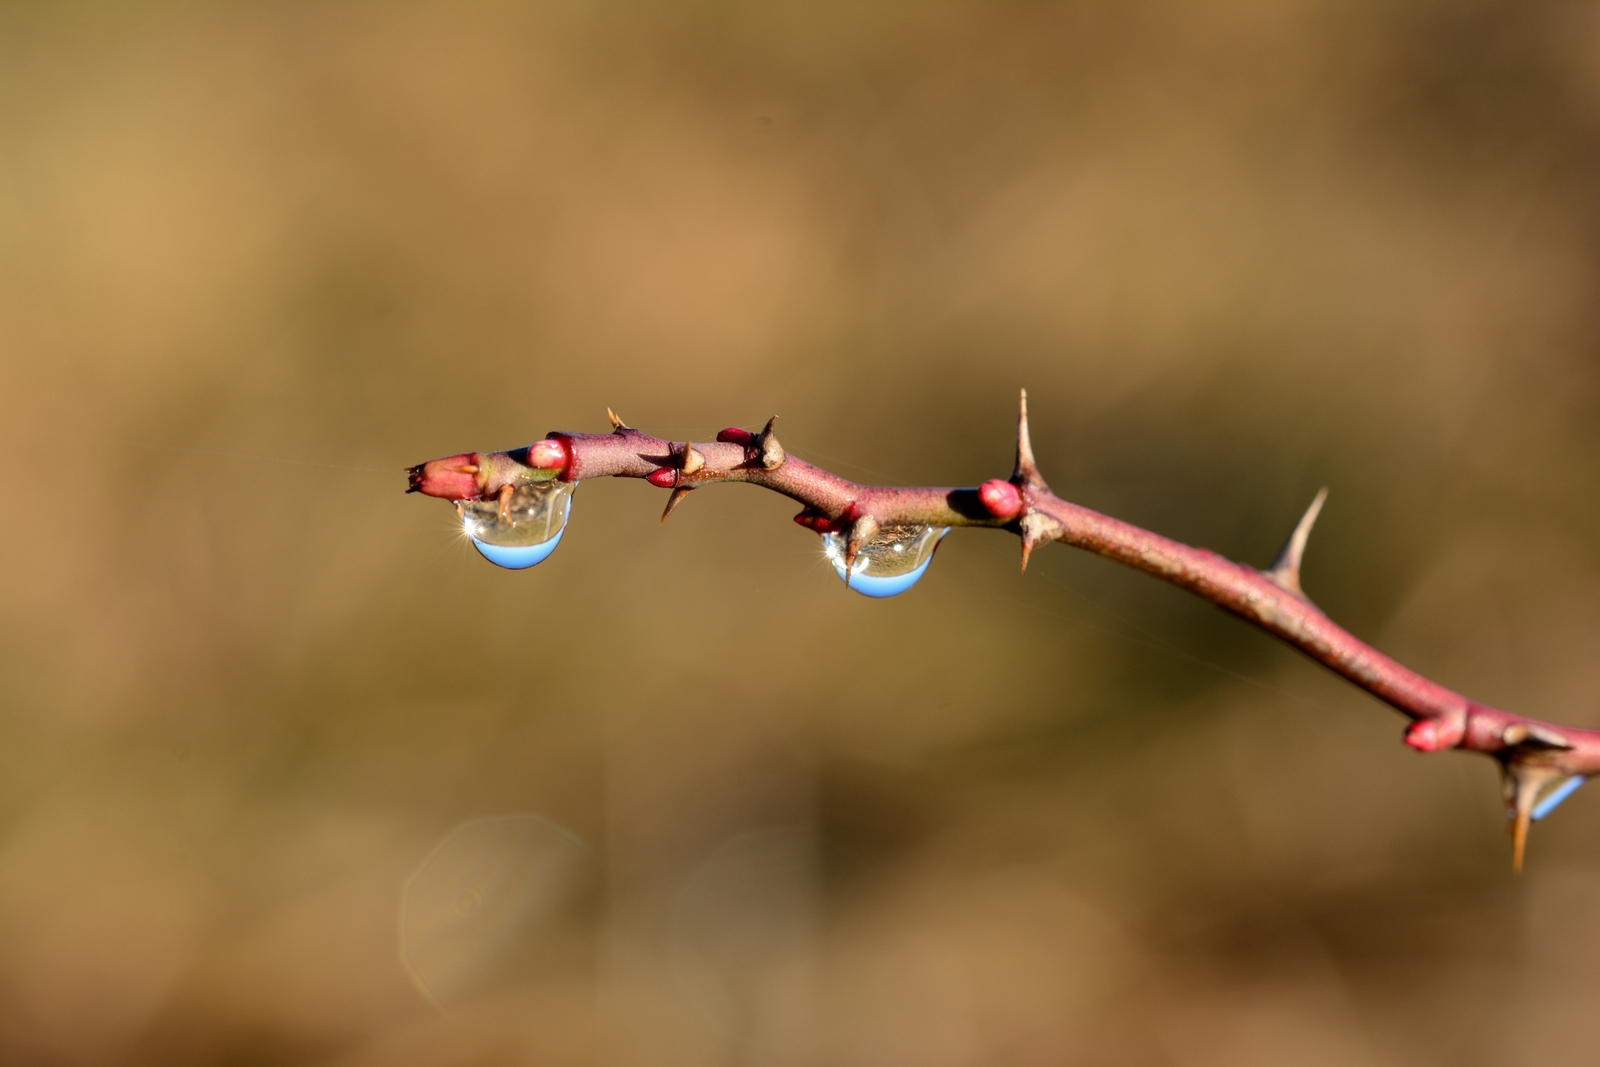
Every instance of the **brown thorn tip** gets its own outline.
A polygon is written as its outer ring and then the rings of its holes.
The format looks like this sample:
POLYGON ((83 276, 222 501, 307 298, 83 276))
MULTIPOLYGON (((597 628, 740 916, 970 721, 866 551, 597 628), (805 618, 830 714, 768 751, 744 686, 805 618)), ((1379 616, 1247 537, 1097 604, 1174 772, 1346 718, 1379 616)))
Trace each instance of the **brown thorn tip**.
POLYGON ((608 418, 614 430, 619 430, 628 428, 622 420, 608 406, 607 411, 608 418))
POLYGON ((669 497, 660 519, 661 524, 665 522, 668 517, 683 499, 691 490, 687 487, 680 486, 673 489, 669 497))
POLYGON ((1033 548, 1032 544, 1027 538, 1023 538, 1021 550, 1021 572, 1025 574, 1033 548))
POLYGON ((762 468, 768 471, 775 470, 783 464, 787 455, 775 435, 775 425, 777 416, 772 416, 754 442, 757 449, 758 459, 762 468))
POLYGON ((1513 839, 1513 874, 1521 874, 1523 869, 1526 842, 1530 821, 1529 811, 1520 808, 1516 813, 1513 825, 1512 835, 1513 839))
POLYGON ((1328 495, 1328 488, 1322 487, 1304 513, 1272 564, 1264 574, 1277 585, 1298 596, 1304 596, 1300 580, 1300 572, 1304 551, 1310 534, 1328 495))
POLYGON ((1043 488, 1045 484, 1038 470, 1031 443, 1028 419, 1026 389, 1020 392, 1019 413, 1017 432, 1016 458, 1012 480, 1028 486, 1043 488))

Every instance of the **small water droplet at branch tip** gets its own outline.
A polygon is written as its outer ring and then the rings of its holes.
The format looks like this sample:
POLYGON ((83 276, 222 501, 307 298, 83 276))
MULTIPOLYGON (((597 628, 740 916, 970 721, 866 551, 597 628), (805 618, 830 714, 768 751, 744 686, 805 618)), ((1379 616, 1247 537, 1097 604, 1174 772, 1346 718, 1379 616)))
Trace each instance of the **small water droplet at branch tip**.
POLYGON ((492 501, 458 501, 464 532, 483 556, 495 565, 508 569, 527 569, 545 560, 559 544, 568 520, 572 495, 578 483, 548 480, 512 487, 492 501))

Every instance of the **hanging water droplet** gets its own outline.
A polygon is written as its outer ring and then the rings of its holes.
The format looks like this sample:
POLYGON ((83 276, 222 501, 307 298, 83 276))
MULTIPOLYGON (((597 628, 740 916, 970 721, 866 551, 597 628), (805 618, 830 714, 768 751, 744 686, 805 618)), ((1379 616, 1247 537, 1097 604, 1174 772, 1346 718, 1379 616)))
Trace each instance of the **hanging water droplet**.
POLYGON ((481 554, 492 563, 507 569, 524 569, 542 562, 558 546, 567 521, 573 492, 578 483, 550 479, 516 486, 502 510, 500 499, 460 502, 459 507, 464 531, 481 554))
POLYGON ((1531 819, 1536 822, 1548 815, 1582 785, 1587 779, 1582 775, 1574 775, 1562 782, 1535 805, 1531 813, 1531 819))
POLYGON ((860 549, 847 577, 845 569, 846 533, 828 533, 823 536, 824 551, 840 578, 846 580, 848 588, 863 595, 876 598, 894 597, 912 587, 925 573, 938 544, 949 527, 911 526, 882 526, 860 549))

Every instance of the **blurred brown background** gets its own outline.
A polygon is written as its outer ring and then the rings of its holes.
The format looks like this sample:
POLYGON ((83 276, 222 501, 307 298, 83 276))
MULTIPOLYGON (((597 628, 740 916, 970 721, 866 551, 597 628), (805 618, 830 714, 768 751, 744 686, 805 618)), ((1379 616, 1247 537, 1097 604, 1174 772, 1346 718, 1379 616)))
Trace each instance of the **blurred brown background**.
POLYGON ((1591 1025, 1600 998, 1600 799, 1584 791, 1535 832, 1526 876, 1511 877, 1493 764, 1399 744, 1400 718, 1203 603, 1058 547, 1017 576, 1015 539, 955 532, 915 590, 890 602, 846 592, 791 503, 741 487, 696 494, 663 528, 662 493, 635 481, 585 484, 565 540, 547 564, 501 572, 475 557, 440 502, 404 496, 402 467, 437 455, 522 445, 553 428, 596 431, 612 405, 635 426, 700 439, 781 414, 794 453, 866 482, 968 484, 1009 471, 1016 388, 1026 386, 1036 446, 1059 493, 1235 558, 1266 563, 1319 484, 1333 494, 1308 554, 1306 586, 1336 620, 1420 669, 1479 698, 1563 721, 1600 724, 1600 11, 1585 5, 23 5, 0 9, 0 1060, 8 1064, 1577 1065, 1596 1061, 1591 1025), (417 888, 417 870, 456 825, 542 827, 551 858, 481 832, 443 887, 417 888), (398 945, 404 892, 433 901, 430 965, 449 968, 433 1004, 409 974, 398 945))

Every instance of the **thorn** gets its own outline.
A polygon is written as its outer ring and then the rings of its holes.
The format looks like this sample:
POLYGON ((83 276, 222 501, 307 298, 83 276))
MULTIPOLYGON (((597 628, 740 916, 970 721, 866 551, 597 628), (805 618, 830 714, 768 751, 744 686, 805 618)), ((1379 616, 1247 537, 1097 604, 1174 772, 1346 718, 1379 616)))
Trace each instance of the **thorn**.
POLYGON ((498 511, 500 521, 504 523, 510 522, 510 502, 514 489, 513 485, 507 484, 500 487, 498 494, 498 511))
POLYGON ((763 469, 769 471, 775 470, 783 464, 786 458, 785 452, 775 435, 774 429, 777 416, 772 416, 753 442, 758 451, 758 460, 763 469))
POLYGON ((1328 495, 1328 488, 1322 487, 1302 516, 1271 566, 1263 573, 1270 580, 1292 594, 1304 598, 1300 580, 1301 562, 1309 535, 1328 495))
POLYGON ((847 585, 853 572, 853 565, 861 550, 879 529, 879 522, 870 515, 862 515, 851 524, 845 550, 845 569, 847 585))
POLYGON ((614 431, 626 430, 630 428, 608 407, 607 414, 614 431))
POLYGON ((685 441, 681 464, 681 468, 685 474, 694 474, 705 467, 705 457, 689 443, 685 441))
POLYGON ((1532 762, 1516 754, 1503 754, 1501 758, 1503 781, 1503 791, 1510 819, 1513 850, 1513 872, 1520 874, 1523 868, 1528 832, 1539 797, 1551 783, 1570 777, 1548 764, 1532 762))
POLYGON ((673 488, 659 522, 664 523, 683 498, 688 495, 691 489, 683 486, 673 488))
POLYGON ((1032 449, 1028 422, 1026 389, 1021 390, 1017 436, 1016 458, 1012 481, 1020 486, 1024 486, 1043 489, 1048 488, 1039 472, 1032 449))
POLYGON ((1031 554, 1036 547, 1048 541, 1056 538, 1060 531, 1060 524, 1042 513, 1029 511, 1023 515, 1020 522, 1022 545, 1022 572, 1025 573, 1031 554))

